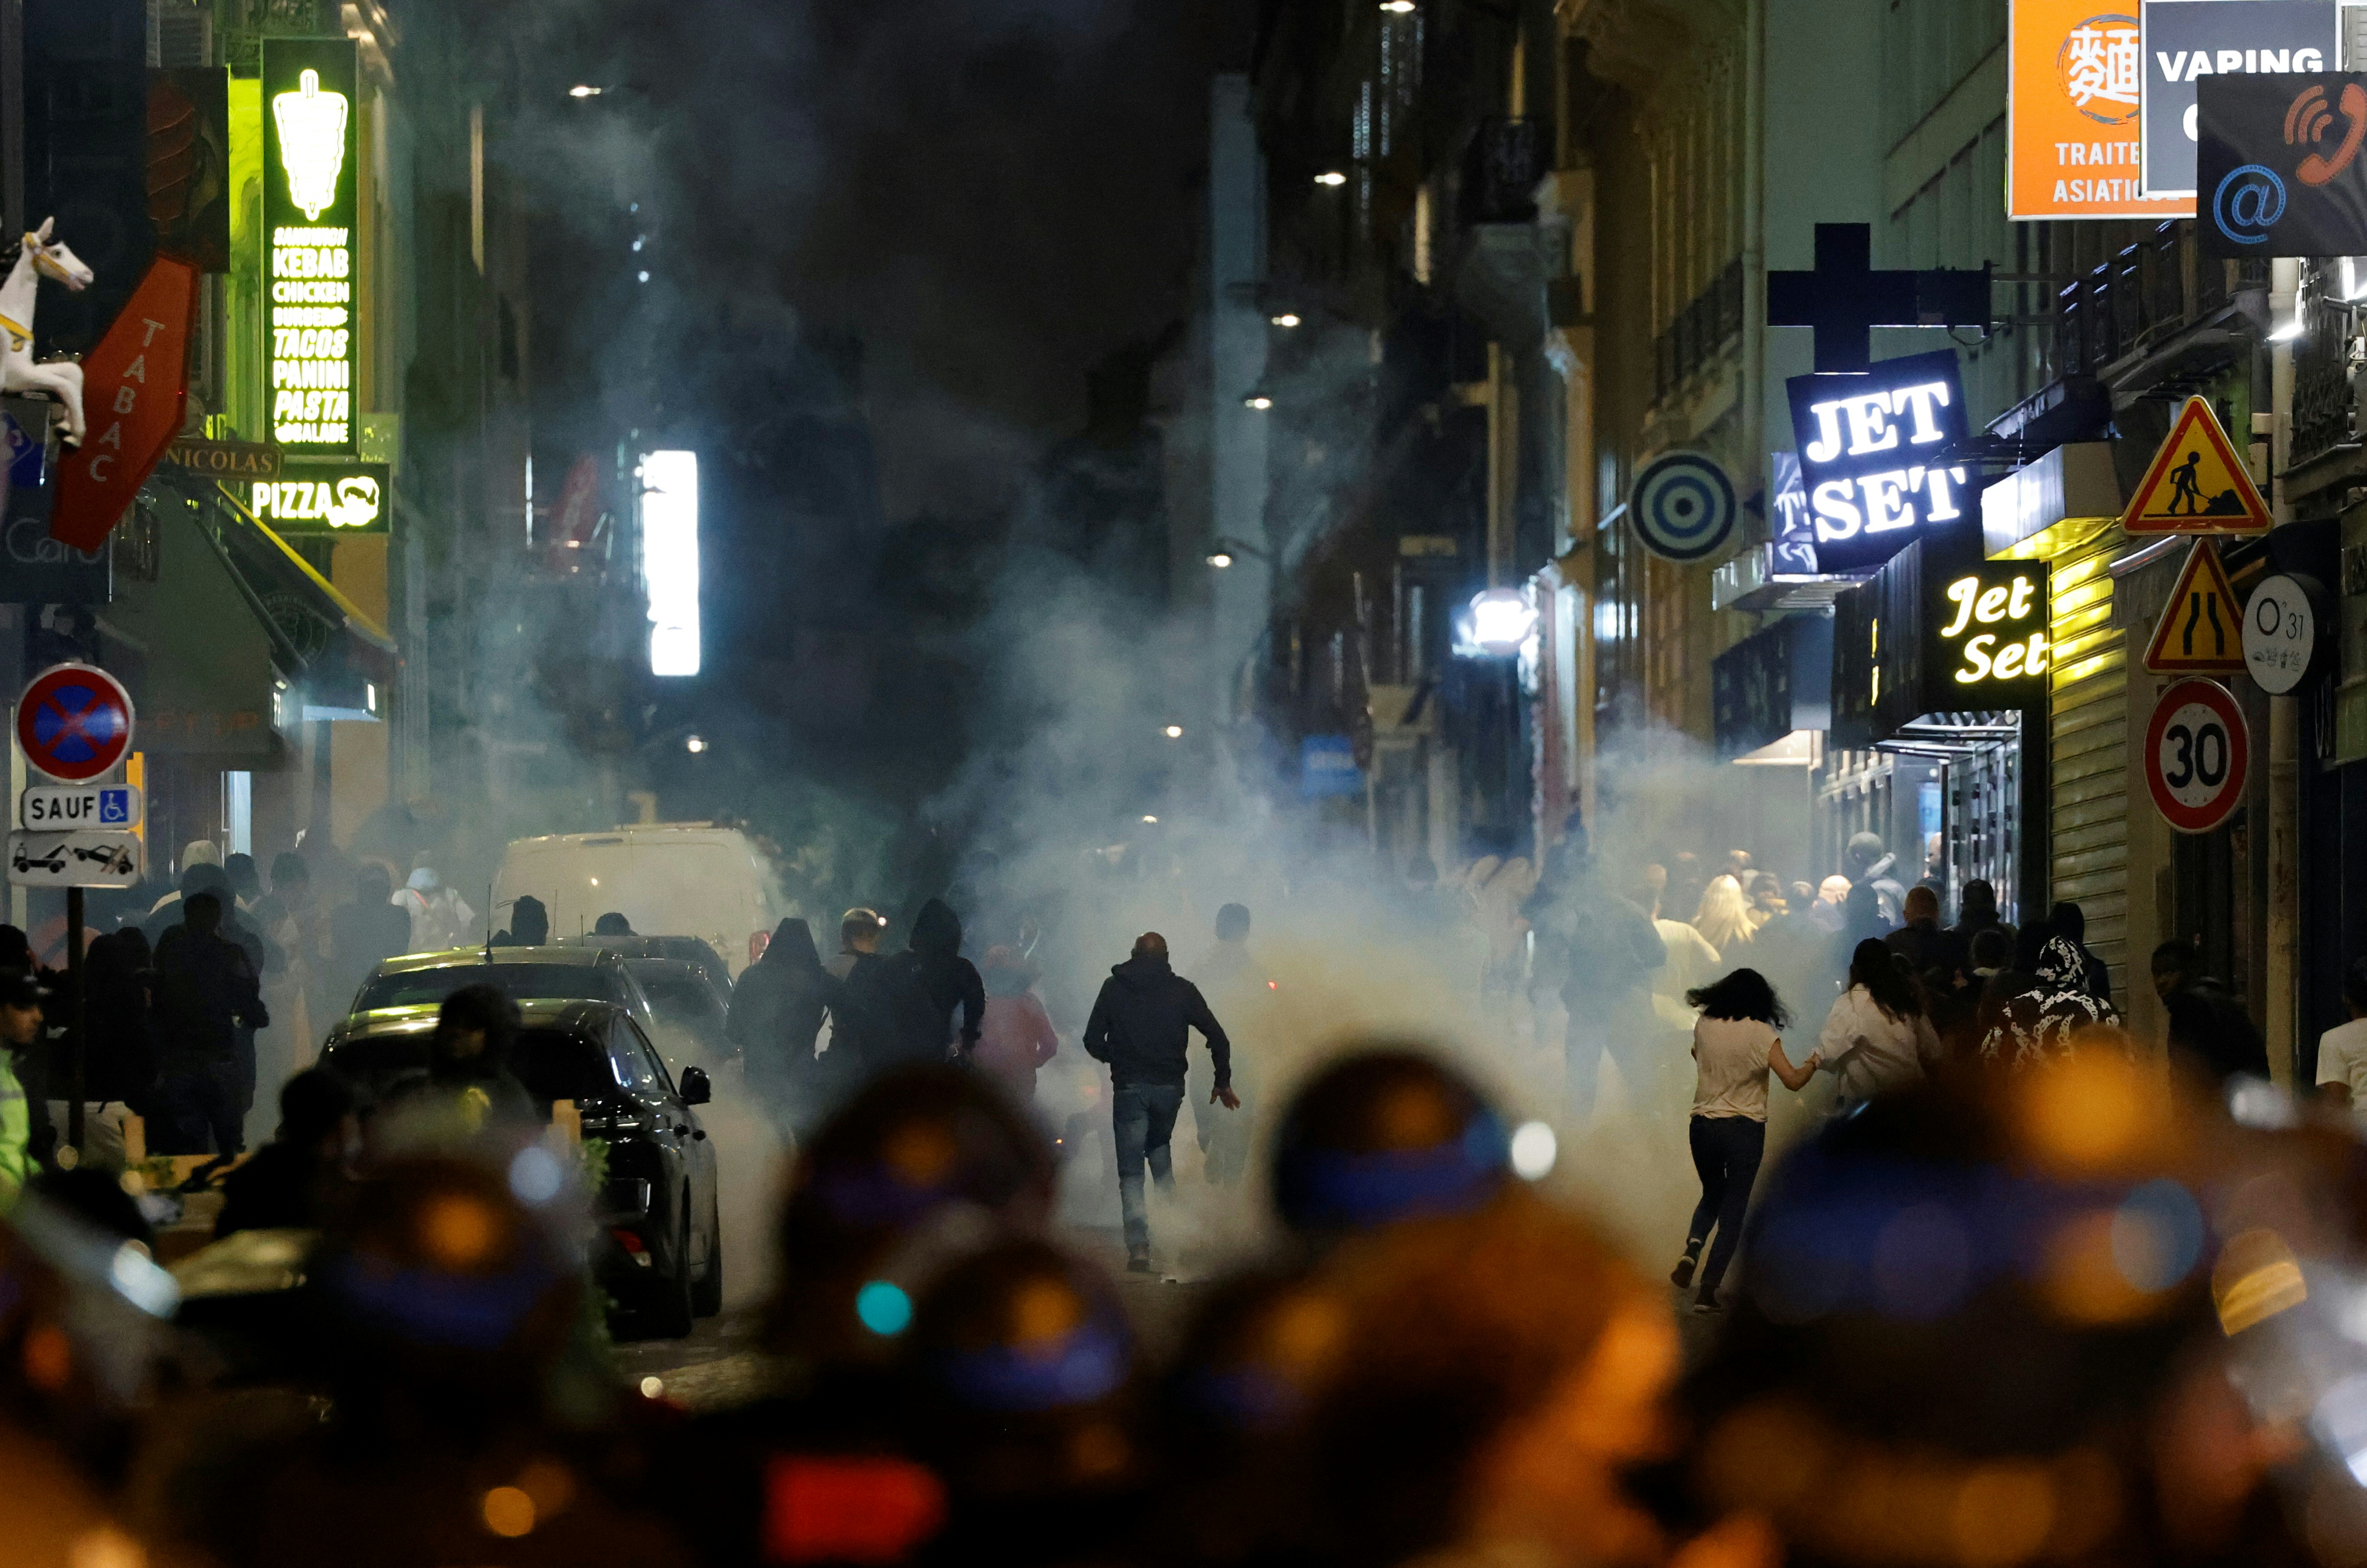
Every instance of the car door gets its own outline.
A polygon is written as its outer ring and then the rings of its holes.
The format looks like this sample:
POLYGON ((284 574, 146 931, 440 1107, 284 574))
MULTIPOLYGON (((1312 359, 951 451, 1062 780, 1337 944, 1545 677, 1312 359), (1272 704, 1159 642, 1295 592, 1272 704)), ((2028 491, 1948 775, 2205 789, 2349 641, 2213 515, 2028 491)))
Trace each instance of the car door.
POLYGON ((640 1024, 628 1015, 618 1019, 641 1055, 645 1070, 660 1089, 659 1111, 692 1190, 693 1266, 703 1267, 715 1239, 708 1223, 717 1207, 717 1170, 714 1148, 695 1111, 682 1100, 662 1057, 640 1024))

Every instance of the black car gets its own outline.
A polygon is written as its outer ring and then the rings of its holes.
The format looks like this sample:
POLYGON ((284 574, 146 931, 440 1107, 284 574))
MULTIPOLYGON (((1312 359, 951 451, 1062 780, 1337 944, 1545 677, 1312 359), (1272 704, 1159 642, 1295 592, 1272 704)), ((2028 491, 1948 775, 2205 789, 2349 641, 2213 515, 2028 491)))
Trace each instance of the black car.
POLYGON ((668 1064, 690 1061, 719 1063, 737 1055, 728 1034, 729 984, 719 987, 703 964, 683 960, 627 957, 624 964, 649 1001, 657 1023, 651 1033, 668 1064))
POLYGON ((659 1019, 621 954, 601 949, 502 947, 467 948, 396 956, 377 964, 354 998, 340 1032, 365 1019, 422 1016, 432 1019, 448 995, 467 986, 490 983, 520 1006, 535 1001, 598 1000, 614 1002, 629 1010, 646 1033, 659 1032, 659 1019))
MULTIPOLYGON (((510 1066, 546 1116, 554 1101, 574 1102, 586 1143, 606 1143, 606 1177, 595 1204, 602 1235, 594 1255, 599 1282, 639 1327, 657 1336, 679 1337, 689 1333, 695 1318, 721 1310, 723 1280, 715 1152, 692 1107, 708 1101, 708 1074, 695 1066, 682 1070, 678 1088, 629 1007, 606 999, 521 1000, 521 1025, 510 1066)), ((355 1015, 334 1032, 323 1060, 377 1094, 425 1066, 435 1017, 405 1010, 355 1015)))

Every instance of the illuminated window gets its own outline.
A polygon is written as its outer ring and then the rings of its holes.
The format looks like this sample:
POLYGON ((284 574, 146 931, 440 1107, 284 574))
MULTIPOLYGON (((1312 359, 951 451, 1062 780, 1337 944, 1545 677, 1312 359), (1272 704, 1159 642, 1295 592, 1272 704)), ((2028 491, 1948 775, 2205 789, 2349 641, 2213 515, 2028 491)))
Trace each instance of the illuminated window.
POLYGON ((693 676, 701 668, 700 584, 697 458, 687 450, 647 453, 640 463, 642 566, 651 630, 651 671, 656 676, 693 676))

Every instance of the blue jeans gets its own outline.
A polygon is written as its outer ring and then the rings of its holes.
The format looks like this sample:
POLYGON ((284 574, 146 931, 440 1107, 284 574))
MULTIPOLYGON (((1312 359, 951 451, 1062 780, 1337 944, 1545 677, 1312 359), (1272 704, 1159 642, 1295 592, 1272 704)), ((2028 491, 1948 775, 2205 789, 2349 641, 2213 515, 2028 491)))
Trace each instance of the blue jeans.
POLYGON ((1113 1128, 1126 1241, 1129 1255, 1147 1252, 1150 1239, 1144 1192, 1144 1165, 1163 1191, 1172 1191, 1171 1139, 1185 1091, 1183 1084, 1135 1083, 1113 1085, 1113 1128))

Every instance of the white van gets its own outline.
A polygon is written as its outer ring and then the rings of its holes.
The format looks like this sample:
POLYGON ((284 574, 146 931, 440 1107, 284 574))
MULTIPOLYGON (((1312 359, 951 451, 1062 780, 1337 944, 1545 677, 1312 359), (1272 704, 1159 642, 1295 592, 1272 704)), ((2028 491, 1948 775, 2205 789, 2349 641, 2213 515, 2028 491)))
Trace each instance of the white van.
POLYGON ((699 822, 624 826, 606 832, 544 836, 509 843, 495 885, 495 929, 507 926, 509 905, 523 894, 539 898, 549 910, 553 941, 588 934, 602 914, 622 913, 637 933, 651 936, 697 936, 709 942, 735 976, 758 954, 779 919, 789 913, 767 863, 742 832, 699 822))

